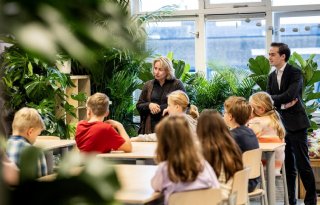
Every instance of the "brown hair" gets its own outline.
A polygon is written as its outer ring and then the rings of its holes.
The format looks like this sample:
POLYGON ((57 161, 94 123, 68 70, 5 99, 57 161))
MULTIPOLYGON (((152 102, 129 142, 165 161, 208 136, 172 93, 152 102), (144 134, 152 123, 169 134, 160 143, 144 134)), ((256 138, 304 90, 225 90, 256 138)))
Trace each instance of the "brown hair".
POLYGON ((175 183, 180 182, 191 182, 195 180, 200 172, 203 170, 203 159, 200 152, 199 147, 195 144, 195 140, 191 133, 187 120, 184 115, 171 115, 161 120, 156 127, 156 134, 158 142, 157 149, 156 148, 157 159, 156 157, 157 162, 161 162, 166 161, 168 165, 168 175, 170 180, 175 183))
POLYGON ((234 96, 230 96, 224 103, 224 106, 225 112, 230 113, 235 120, 239 125, 245 125, 249 119, 252 112, 252 109, 247 100, 243 97, 234 96))
MULTIPOLYGON (((153 61, 153 67, 151 68, 154 68, 156 62, 160 62, 160 65, 167 73, 166 79, 169 80, 175 79, 174 69, 172 63, 172 61, 166 57, 162 56, 157 58, 153 61)), ((153 69, 152 72, 153 74, 153 69)))
POLYGON ((202 146, 203 154, 205 158, 210 164, 214 170, 217 176, 219 177, 223 168, 227 182, 234 174, 236 172, 243 169, 242 153, 239 147, 231 135, 231 134, 221 115, 215 110, 207 109, 202 111, 198 120, 197 129, 197 134, 199 139, 202 146))
POLYGON ((30 128, 39 128, 43 130, 45 129, 45 125, 40 115, 36 109, 32 108, 24 107, 15 113, 12 125, 12 129, 15 133, 16 131, 20 133, 24 132, 30 128))
POLYGON ((171 92, 168 96, 168 100, 170 100, 176 105, 178 105, 182 107, 182 110, 191 116, 193 117, 191 118, 197 119, 199 116, 198 108, 194 105, 190 105, 189 99, 188 95, 184 92, 180 90, 178 90, 171 92))
POLYGON ((284 54, 285 56, 285 62, 287 62, 289 60, 291 53, 290 49, 287 44, 284 43, 272 42, 270 46, 273 47, 277 47, 279 50, 279 54, 280 56, 284 54))
MULTIPOLYGON (((271 126, 275 128, 280 139, 283 139, 285 136, 285 129, 281 120, 279 113, 278 113, 273 105, 273 101, 271 97, 268 93, 264 92, 257 92, 250 96, 249 100, 252 105, 255 106, 264 108, 265 112, 262 116, 269 116, 271 120, 271 126)), ((258 114, 254 112, 254 109, 253 111, 254 115, 259 116, 258 114)))
POLYGON ((100 93, 98 92, 88 98, 87 101, 86 106, 91 109, 93 114, 97 116, 101 116, 105 115, 105 113, 109 111, 109 100, 108 96, 103 93, 100 93))

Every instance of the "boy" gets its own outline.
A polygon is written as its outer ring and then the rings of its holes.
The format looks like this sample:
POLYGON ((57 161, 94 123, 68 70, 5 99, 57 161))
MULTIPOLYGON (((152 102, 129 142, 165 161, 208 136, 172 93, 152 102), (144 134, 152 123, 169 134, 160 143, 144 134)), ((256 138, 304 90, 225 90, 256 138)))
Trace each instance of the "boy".
POLYGON ((108 116, 109 112, 109 98, 105 94, 101 93, 96 93, 89 97, 86 104, 87 110, 87 120, 80 121, 77 126, 75 139, 78 147, 80 151, 85 152, 92 152, 105 153, 109 152, 113 150, 117 150, 127 152, 132 152, 132 147, 130 139, 123 126, 121 123, 114 120, 108 120, 104 122, 104 118, 108 116))
MULTIPOLYGON (((259 148, 258 140, 256 136, 252 130, 245 125, 249 119, 252 113, 252 109, 247 100, 243 97, 231 96, 225 101, 224 106, 224 119, 228 127, 230 127, 232 135, 242 151, 243 152, 250 150, 259 148)), ((250 179, 249 184, 248 191, 251 192, 255 189, 259 182, 259 178, 254 179, 250 179)))
MULTIPOLYGON (((44 123, 39 113, 34 108, 30 108, 24 107, 15 113, 12 125, 12 134, 8 139, 6 151, 9 158, 12 161, 19 167, 20 161, 20 156, 23 149, 34 144, 35 141, 38 135, 40 135, 41 131, 45 129, 44 123)), ((38 164, 38 175, 39 177, 47 175, 47 167, 46 160, 44 154, 42 154, 39 159, 38 164)))

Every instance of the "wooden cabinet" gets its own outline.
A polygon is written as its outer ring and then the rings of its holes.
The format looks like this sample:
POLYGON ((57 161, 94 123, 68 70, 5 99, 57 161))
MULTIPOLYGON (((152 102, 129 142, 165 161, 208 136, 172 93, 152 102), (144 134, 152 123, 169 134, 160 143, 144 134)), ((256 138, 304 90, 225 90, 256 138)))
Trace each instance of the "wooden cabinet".
POLYGON ((66 91, 67 96, 68 96, 67 100, 69 104, 73 105, 76 109, 76 113, 77 119, 72 116, 68 115, 66 116, 66 120, 67 124, 72 123, 77 123, 77 122, 86 118, 86 111, 85 102, 83 102, 79 103, 78 101, 74 100, 70 97, 72 94, 77 94, 81 92, 85 93, 88 98, 91 94, 90 87, 90 79, 88 75, 77 75, 73 76, 70 76, 73 83, 74 83, 75 87, 68 88, 66 91))

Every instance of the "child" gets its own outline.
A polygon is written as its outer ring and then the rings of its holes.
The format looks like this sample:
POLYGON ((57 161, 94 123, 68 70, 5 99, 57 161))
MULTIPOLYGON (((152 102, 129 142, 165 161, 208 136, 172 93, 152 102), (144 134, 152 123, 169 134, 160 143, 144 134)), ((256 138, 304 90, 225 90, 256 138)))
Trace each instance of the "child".
MULTIPOLYGON (((255 133, 260 143, 280 143, 284 142, 285 130, 278 113, 275 109, 273 105, 273 101, 271 97, 268 93, 264 92, 257 92, 250 97, 249 102, 253 108, 252 117, 248 123, 248 127, 252 129, 255 133)), ((275 164, 276 168, 276 173, 280 176, 280 169, 281 169, 285 154, 284 153, 284 147, 276 150, 275 154, 276 162, 275 164)))
MULTIPOLYGON (((24 107, 15 113, 12 125, 12 135, 9 137, 6 150, 8 158, 12 161, 19 167, 20 156, 23 149, 34 144, 37 137, 45 128, 44 122, 38 112, 34 108, 30 108, 24 107)), ((44 154, 42 154, 39 160, 38 165, 38 175, 39 177, 47 175, 47 167, 46 160, 44 154)))
POLYGON ((160 191, 164 192, 165 200, 165 204, 168 204, 168 200, 170 195, 175 192, 180 192, 190 190, 212 188, 219 188, 219 183, 215 174, 209 163, 203 158, 200 152, 199 147, 195 144, 195 140, 191 133, 187 120, 184 115, 172 115, 163 119, 156 127, 156 132, 158 143, 156 151, 158 166, 156 173, 151 182, 152 186, 155 191, 160 191))
POLYGON ((197 130, 197 134, 202 145, 202 151, 205 158, 210 164, 214 170, 218 178, 224 197, 228 198, 230 194, 232 186, 233 180, 233 175, 238 171, 243 169, 242 154, 240 148, 232 137, 230 132, 221 115, 217 111, 213 110, 203 110, 198 120, 197 130))
MULTIPOLYGON (((186 118, 193 133, 196 133, 197 119, 199 116, 198 108, 194 105, 190 105, 188 95, 184 92, 180 90, 179 90, 171 92, 168 96, 168 100, 167 101, 168 107, 164 110, 163 115, 167 114, 168 113, 170 115, 180 113, 187 113, 186 118)), ((157 139, 155 133, 150 133, 152 134, 141 134, 136 137, 132 137, 130 141, 156 141, 157 139)))
MULTIPOLYGON (((242 152, 250 150, 259 148, 259 144, 256 136, 254 132, 249 128, 245 124, 247 123, 252 112, 252 108, 244 97, 231 96, 225 101, 224 106, 224 119, 226 123, 231 129, 231 133, 233 137, 239 146, 242 152)), ((255 189, 259 182, 259 178, 254 179, 250 179, 249 182, 248 191, 251 192, 255 189)))
POLYGON ((88 121, 84 120, 79 122, 77 126, 75 139, 78 147, 80 151, 85 152, 92 152, 105 153, 109 152, 113 150, 117 150, 127 152, 132 152, 132 146, 129 137, 126 132, 122 124, 114 120, 108 120, 104 122, 104 118, 108 116, 109 112, 109 98, 105 94, 101 93, 96 93, 89 97, 86 104, 87 110, 87 115, 88 121))

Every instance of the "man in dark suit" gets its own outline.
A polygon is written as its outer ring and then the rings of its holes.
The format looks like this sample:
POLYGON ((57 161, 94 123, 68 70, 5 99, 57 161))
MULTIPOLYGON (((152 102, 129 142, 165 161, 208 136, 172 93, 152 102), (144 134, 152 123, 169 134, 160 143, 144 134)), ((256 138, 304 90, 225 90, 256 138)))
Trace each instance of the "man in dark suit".
POLYGON ((306 205, 317 205, 317 200, 314 175, 310 163, 308 154, 307 137, 307 129, 311 126, 302 103, 302 90, 303 80, 301 72, 299 69, 287 64, 287 62, 290 56, 290 49, 285 43, 272 43, 269 52, 269 58, 270 64, 276 68, 268 77, 268 82, 267 91, 271 96, 274 101, 274 105, 280 114, 286 130, 285 143, 286 141, 285 154, 285 160, 287 183, 289 199, 290 205, 296 205, 295 188, 297 169, 306 190, 306 195, 304 201, 306 205))

